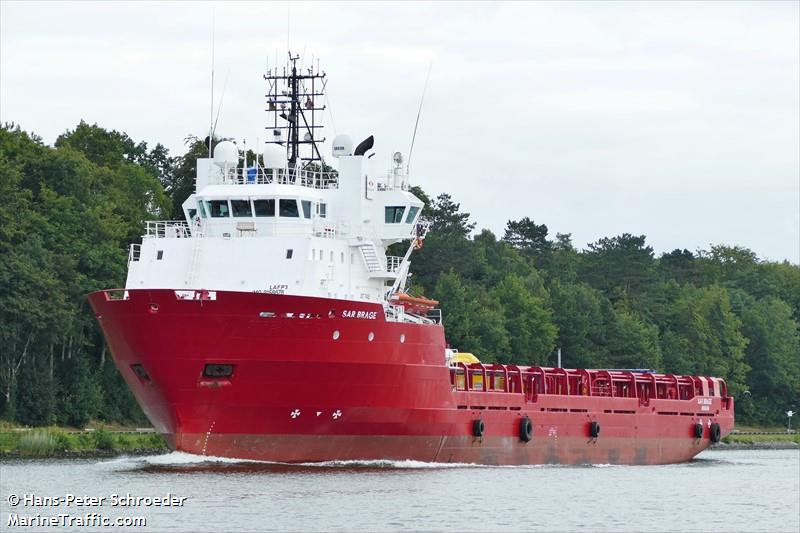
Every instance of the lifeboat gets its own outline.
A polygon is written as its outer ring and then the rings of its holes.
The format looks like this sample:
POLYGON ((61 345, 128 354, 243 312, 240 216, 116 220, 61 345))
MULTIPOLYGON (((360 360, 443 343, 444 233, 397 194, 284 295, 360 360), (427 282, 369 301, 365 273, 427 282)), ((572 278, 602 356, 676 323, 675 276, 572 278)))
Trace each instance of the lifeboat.
POLYGON ((395 293, 390 296, 389 301, 395 305, 399 305, 404 307, 405 311, 417 314, 426 314, 428 311, 437 307, 439 303, 438 301, 419 297, 414 297, 404 293, 395 293))

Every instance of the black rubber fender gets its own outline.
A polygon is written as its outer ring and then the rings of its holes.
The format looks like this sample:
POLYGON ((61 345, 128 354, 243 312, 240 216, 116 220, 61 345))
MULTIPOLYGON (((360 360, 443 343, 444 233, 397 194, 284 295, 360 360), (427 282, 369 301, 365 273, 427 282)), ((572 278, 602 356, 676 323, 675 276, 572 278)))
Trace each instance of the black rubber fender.
POLYGON ((530 418, 526 416, 520 421, 519 428, 519 433, 520 439, 524 442, 531 442, 533 435, 533 426, 532 422, 530 418))
POLYGON ((473 436, 478 437, 482 437, 484 433, 485 429, 485 425, 482 419, 479 418, 473 421, 472 428, 472 432, 473 436))
POLYGON ((599 437, 600 433, 600 426, 599 422, 595 421, 591 421, 589 425, 589 432, 591 437, 595 439, 599 437))
POLYGON ((702 424, 700 423, 696 423, 693 427, 694 436, 696 439, 700 439, 703 437, 704 429, 702 424))
POLYGON ((712 423, 710 427, 710 438, 713 443, 718 443, 721 439, 721 429, 719 423, 712 423))

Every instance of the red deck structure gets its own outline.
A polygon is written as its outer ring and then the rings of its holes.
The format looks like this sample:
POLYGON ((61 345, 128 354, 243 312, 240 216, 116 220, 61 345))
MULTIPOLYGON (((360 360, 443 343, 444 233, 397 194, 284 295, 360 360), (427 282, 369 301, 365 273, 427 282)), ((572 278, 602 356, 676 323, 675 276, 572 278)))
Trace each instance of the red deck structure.
POLYGON ((663 375, 646 372, 527 367, 513 365, 446 363, 444 329, 439 325, 388 321, 380 304, 322 298, 223 291, 141 290, 93 292, 89 297, 118 367, 149 419, 174 449, 197 454, 286 462, 387 459, 508 465, 523 464, 661 464, 689 460, 733 429, 734 404, 723 379, 698 376, 663 375))

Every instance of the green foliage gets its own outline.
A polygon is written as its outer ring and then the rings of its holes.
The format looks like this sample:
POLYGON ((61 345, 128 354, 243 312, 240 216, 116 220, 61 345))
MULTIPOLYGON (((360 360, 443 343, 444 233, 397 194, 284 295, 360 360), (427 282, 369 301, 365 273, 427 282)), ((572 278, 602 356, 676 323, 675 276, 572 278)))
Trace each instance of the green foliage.
POLYGON ((95 448, 102 450, 112 450, 115 446, 115 442, 114 435, 107 430, 103 428, 97 428, 92 434, 95 444, 95 448))
POLYGON ((732 391, 737 393, 743 390, 747 372, 749 368, 745 361, 744 352, 748 341, 740 332, 741 322, 733 312, 727 290, 716 285, 703 288, 685 287, 680 292, 676 300, 669 306, 665 321, 662 325, 662 349, 665 365, 673 372, 688 374, 720 376, 726 378, 732 391))
POLYGON ((56 427, 48 427, 29 431, 19 430, 0 430, 0 454, 14 451, 22 455, 42 457, 52 456, 62 452, 126 451, 137 450, 164 450, 168 448, 162 436, 156 433, 113 433, 103 428, 92 431, 68 432, 56 427))
MULTIPOLYGON (((142 220, 163 216, 170 204, 159 182, 159 171, 168 163, 162 146, 148 152, 144 143, 135 144, 126 135, 81 123, 75 130, 60 136, 54 149, 13 126, 0 127, 0 311, 0 412, 6 417, 34 426, 57 423, 81 426, 99 413, 104 393, 101 377, 108 371, 100 366, 113 366, 109 358, 103 359, 104 345, 84 295, 94 290, 121 286, 125 278, 127 246, 140 236, 142 220)), ((115 406, 117 412, 141 419, 137 406, 115 406)), ((120 398, 121 403, 131 404, 130 396, 120 398)))
POLYGON ((757 422, 779 423, 786 419, 784 413, 790 406, 797 410, 797 402, 800 397, 800 329, 797 321, 793 318, 791 307, 785 302, 774 297, 768 297, 758 300, 745 296, 741 310, 742 332, 749 341, 746 350, 746 362, 751 369, 747 377, 753 405, 746 414, 757 422))
MULTIPOLYGON (((441 302, 448 342, 463 351, 472 351, 485 362, 555 365, 554 348, 561 347, 564 366, 594 368, 652 368, 661 372, 720 376, 726 379, 730 391, 737 396, 737 409, 742 419, 756 423, 779 423, 785 409, 796 409, 800 393, 800 266, 787 263, 762 262, 750 249, 720 245, 694 253, 680 248, 656 258, 645 237, 626 234, 601 239, 579 252, 574 246, 568 233, 549 241, 547 227, 528 218, 508 222, 503 241, 485 229, 470 239, 474 226, 449 194, 428 202, 434 226, 422 252, 414 256, 415 290, 426 290, 441 302)), ((418 197, 428 199, 422 190, 415 190, 418 197)))
POLYGON ((16 445, 16 449, 21 455, 39 457, 48 456, 52 455, 58 448, 59 442, 55 435, 50 430, 36 430, 24 434, 19 440, 16 445))
POLYGON ((191 136, 186 138, 187 151, 183 156, 173 159, 173 167, 171 172, 162 177, 162 183, 166 192, 172 199, 171 219, 182 220, 184 216, 182 209, 182 204, 194 191, 197 163, 196 159, 208 157, 208 149, 202 139, 191 136))
POLYGON ((555 347, 555 342, 557 331, 552 319, 552 312, 547 308, 543 299, 535 295, 531 288, 524 283, 523 279, 514 274, 510 274, 497 285, 494 290, 494 295, 500 303, 505 319, 505 327, 508 332, 511 345, 511 360, 516 363, 533 364, 543 364, 549 354, 555 347))
POLYGON ((508 221, 503 239, 524 254, 534 257, 544 255, 551 251, 552 247, 552 243, 547 240, 548 230, 547 226, 543 224, 538 225, 528 217, 525 217, 518 221, 508 221))

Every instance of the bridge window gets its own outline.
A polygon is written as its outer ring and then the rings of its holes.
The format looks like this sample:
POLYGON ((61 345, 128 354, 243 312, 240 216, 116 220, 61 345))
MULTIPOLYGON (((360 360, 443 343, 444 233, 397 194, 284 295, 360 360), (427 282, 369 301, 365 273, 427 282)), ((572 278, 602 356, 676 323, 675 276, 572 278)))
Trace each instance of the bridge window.
POLYGON ((318 218, 326 218, 327 216, 327 204, 322 202, 316 204, 318 218))
POLYGON ((254 200, 253 202, 255 214, 256 217, 275 217, 275 199, 261 199, 259 200, 254 200))
POLYGON ((251 217, 252 215, 251 208, 249 200, 230 200, 232 211, 233 217, 251 217))
POLYGON ((230 216, 228 203, 227 200, 209 200, 208 203, 211 218, 222 218, 230 216))
POLYGON ((309 219, 311 218, 311 201, 307 200, 301 200, 302 207, 304 218, 309 219))
POLYGON ((200 216, 203 218, 207 218, 205 206, 205 202, 201 200, 202 201, 198 201, 197 205, 198 205, 200 216))
POLYGON ((385 206, 385 223, 401 223, 403 219, 404 206, 385 206))
POLYGON ((293 217, 295 218, 299 217, 299 212, 297 202, 295 199, 280 199, 279 202, 280 213, 280 217, 293 217))
POLYGON ((409 224, 413 222, 420 208, 412 206, 409 210, 408 214, 404 222, 409 223, 409 224))

